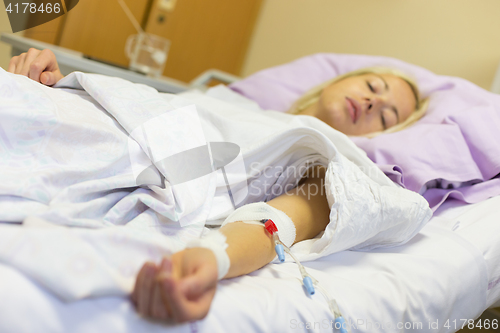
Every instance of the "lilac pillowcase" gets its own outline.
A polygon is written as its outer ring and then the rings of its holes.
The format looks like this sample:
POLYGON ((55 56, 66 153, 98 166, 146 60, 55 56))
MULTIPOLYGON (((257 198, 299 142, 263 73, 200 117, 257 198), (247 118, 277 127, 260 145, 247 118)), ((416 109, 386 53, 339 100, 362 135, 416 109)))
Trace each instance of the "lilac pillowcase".
POLYGON ((262 108, 283 111, 288 110, 294 101, 310 88, 336 76, 360 68, 374 66, 382 66, 400 69, 417 80, 422 94, 431 98, 426 116, 416 124, 409 128, 399 132, 383 135, 370 139, 362 137, 352 137, 353 141, 390 177, 411 190, 422 193, 434 211, 448 197, 455 198, 470 203, 482 201, 489 197, 500 194, 500 178, 491 179, 500 173, 500 95, 489 92, 465 80, 459 78, 437 75, 423 68, 392 58, 372 56, 337 54, 317 54, 302 58, 290 63, 261 71, 229 86, 235 91, 257 102, 262 108), (440 189, 434 188, 423 190, 426 183, 435 179, 453 182, 468 182, 476 184, 453 189, 440 189))

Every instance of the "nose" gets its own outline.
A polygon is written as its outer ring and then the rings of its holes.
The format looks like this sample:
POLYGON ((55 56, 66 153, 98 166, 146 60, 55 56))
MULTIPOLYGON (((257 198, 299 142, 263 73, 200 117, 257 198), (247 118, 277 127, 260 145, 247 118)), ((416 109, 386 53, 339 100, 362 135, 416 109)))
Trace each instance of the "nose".
POLYGON ((367 113, 371 112, 370 110, 372 109, 373 105, 371 99, 367 97, 363 98, 363 104, 362 102, 364 112, 367 113))
POLYGON ((372 96, 363 98, 364 102, 364 111, 368 114, 374 111, 375 110, 381 109, 382 106, 386 103, 386 99, 382 96, 378 95, 377 95, 372 96))

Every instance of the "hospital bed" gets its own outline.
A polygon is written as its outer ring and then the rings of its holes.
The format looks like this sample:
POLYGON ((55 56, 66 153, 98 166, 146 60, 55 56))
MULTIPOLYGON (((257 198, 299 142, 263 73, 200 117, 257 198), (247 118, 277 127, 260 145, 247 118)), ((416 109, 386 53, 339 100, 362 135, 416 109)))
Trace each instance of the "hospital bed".
MULTIPOLYGON (((500 200, 497 196, 479 204, 465 205, 446 203, 429 224, 408 245, 384 251, 362 252, 347 251, 306 264, 308 271, 333 294, 347 319, 355 321, 358 332, 453 332, 468 324, 467 320, 478 317, 487 307, 498 306, 499 294, 489 273, 498 268, 499 243, 497 238, 500 200)), ((247 276, 220 282, 210 314, 203 320, 179 326, 171 326, 144 319, 138 316, 129 300, 122 297, 109 297, 65 303, 16 270, 0 264, 1 277, 0 292, 2 296, 0 328, 2 332, 191 332, 230 332, 234 331, 255 332, 332 332, 332 316, 322 295, 306 296, 298 280, 300 276, 293 264, 272 264, 247 276)))
MULTIPOLYGON (((487 188, 487 193, 459 191, 462 196, 447 191, 448 201, 441 202, 436 195, 429 199, 435 211, 432 219, 407 243, 401 246, 364 251, 343 251, 304 264, 308 270, 335 298, 353 332, 453 332, 472 323, 487 308, 500 306, 500 212, 498 208, 500 201, 495 183, 487 188)), ((299 279, 300 275, 293 263, 272 264, 245 276, 220 282, 210 313, 205 319, 187 324, 173 326, 144 319, 137 315, 129 299, 122 296, 97 297, 68 302, 48 291, 41 282, 2 262, 0 268, 0 332, 7 332, 228 332, 232 331, 257 332, 336 332, 327 303, 320 293, 310 296, 306 295, 299 279)), ((265 109, 286 110, 287 105, 309 86, 324 80, 323 75, 340 74, 361 65, 392 65, 411 71, 415 68, 395 60, 376 57, 318 55, 288 66, 264 72, 232 86, 232 90, 250 98, 265 109), (304 75, 316 77, 301 81, 293 79, 304 75), (262 79, 275 86, 274 90, 267 89, 262 79), (265 94, 259 92, 254 86, 264 89, 265 94)), ((433 74, 416 70, 416 74, 424 92, 440 92, 463 82, 445 79, 437 83, 431 80, 433 74)), ((215 89, 210 94, 236 105, 255 108, 251 101, 235 98, 230 91, 215 89)), ((41 251, 47 244, 25 242, 23 246, 17 248, 11 244, 2 244, 3 248, 10 245, 12 255, 41 251)), ((493 329, 498 320, 492 317, 488 321, 493 329)), ((490 96, 492 105, 499 105, 496 96, 490 96)), ((440 107, 438 103, 431 106, 431 111, 440 107)), ((10 224, 10 228, 22 227, 10 224)))

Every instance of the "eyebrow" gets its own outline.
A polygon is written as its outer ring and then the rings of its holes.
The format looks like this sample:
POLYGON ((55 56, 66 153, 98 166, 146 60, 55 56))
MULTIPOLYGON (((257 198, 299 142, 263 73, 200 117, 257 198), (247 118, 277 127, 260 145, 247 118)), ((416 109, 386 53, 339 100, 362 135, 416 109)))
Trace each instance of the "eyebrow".
MULTIPOLYGON (((389 91, 389 86, 386 80, 380 75, 376 73, 373 73, 374 76, 376 76, 382 80, 384 84, 386 91, 389 91)), ((391 106, 391 110, 396 114, 397 119, 397 123, 399 123, 399 113, 396 107, 395 106, 391 106)))

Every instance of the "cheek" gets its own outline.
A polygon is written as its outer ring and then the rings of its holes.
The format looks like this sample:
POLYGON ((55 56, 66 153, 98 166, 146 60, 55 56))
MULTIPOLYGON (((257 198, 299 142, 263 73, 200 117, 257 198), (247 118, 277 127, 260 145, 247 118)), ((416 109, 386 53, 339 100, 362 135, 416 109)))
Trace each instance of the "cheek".
POLYGON ((322 94, 321 92, 320 98, 325 101, 330 101, 335 99, 335 97, 339 95, 341 89, 339 89, 339 87, 337 85, 333 84, 323 89, 322 94))
POLYGON ((321 95, 319 100, 319 104, 326 112, 331 113, 338 109, 339 107, 338 96, 334 93, 335 89, 325 89, 321 95))
POLYGON ((405 109, 403 119, 401 122, 403 122, 407 120, 416 110, 414 106, 410 107, 409 107, 405 109))

